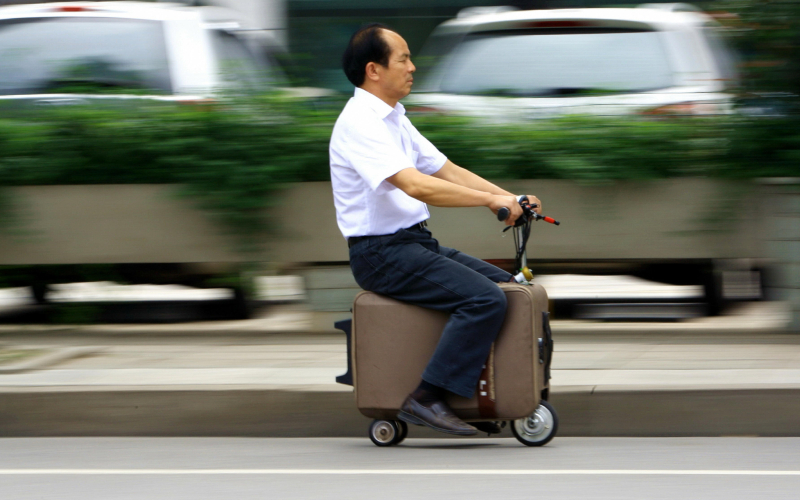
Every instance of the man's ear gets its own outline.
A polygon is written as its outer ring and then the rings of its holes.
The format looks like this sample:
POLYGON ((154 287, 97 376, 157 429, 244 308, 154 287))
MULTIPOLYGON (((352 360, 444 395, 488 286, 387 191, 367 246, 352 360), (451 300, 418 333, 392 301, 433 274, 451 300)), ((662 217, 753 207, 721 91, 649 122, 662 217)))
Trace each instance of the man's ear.
POLYGON ((378 81, 380 77, 378 71, 378 65, 374 62, 368 62, 365 68, 365 77, 373 81, 378 81))

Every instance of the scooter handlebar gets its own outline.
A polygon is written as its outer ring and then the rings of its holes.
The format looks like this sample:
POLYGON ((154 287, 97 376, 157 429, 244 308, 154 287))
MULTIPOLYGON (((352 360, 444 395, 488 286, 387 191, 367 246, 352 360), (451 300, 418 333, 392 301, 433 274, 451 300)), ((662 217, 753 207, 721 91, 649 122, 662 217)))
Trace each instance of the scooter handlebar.
MULTIPOLYGON (((550 217, 540 215, 534 212, 533 209, 537 208, 539 204, 527 204, 527 197, 524 197, 524 200, 519 201, 523 209, 523 215, 516 221, 515 225, 520 225, 530 218, 534 218, 534 221, 543 220, 546 222, 556 225, 560 225, 560 222, 550 217)), ((504 221, 509 217, 510 211, 508 207, 501 207, 497 213, 497 217, 498 221, 504 221)))
POLYGON ((505 221, 508 217, 510 213, 510 210, 506 207, 502 207, 498 210, 497 215, 498 222, 499 221, 505 221))

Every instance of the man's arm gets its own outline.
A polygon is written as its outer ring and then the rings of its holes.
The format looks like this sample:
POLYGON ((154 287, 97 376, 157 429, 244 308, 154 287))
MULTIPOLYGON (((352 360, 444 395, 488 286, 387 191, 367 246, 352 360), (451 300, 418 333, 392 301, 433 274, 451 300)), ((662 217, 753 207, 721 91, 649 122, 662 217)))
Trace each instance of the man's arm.
POLYGON ((477 190, 499 195, 514 196, 514 194, 503 189, 475 174, 453 163, 448 159, 442 167, 435 173, 431 176, 462 186, 477 190))
MULTIPOLYGON (((432 176, 466 187, 499 195, 516 196, 477 175, 453 163, 448 159, 442 167, 435 173, 432 176)), ((538 208, 534 209, 537 213, 541 213, 541 201, 535 196, 531 195, 527 195, 530 203, 538 204, 538 208)))
MULTIPOLYGON (((423 174, 414 168, 407 168, 385 179, 412 197, 431 205, 441 207, 472 207, 485 206, 489 208, 496 214, 500 208, 505 207, 509 209, 510 215, 506 220, 506 224, 511 225, 522 214, 522 210, 513 195, 485 181, 486 185, 494 187, 495 192, 477 189, 452 181, 435 176, 423 174)), ((481 180, 479 176, 474 176, 481 180)))

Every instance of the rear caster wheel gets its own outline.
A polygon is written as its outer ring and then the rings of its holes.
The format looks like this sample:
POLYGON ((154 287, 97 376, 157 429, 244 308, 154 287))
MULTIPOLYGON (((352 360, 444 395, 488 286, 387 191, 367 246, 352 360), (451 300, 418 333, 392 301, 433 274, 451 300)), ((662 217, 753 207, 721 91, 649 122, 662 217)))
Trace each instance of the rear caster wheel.
POLYGON ((513 435, 523 444, 529 446, 542 446, 549 442, 556 434, 558 429, 558 417, 553 407, 546 401, 542 400, 540 405, 536 409, 529 417, 513 421, 511 427, 513 435))
POLYGON ((43 305, 47 303, 47 295, 50 289, 48 285, 43 283, 34 283, 31 287, 32 296, 34 300, 37 305, 43 305))
POLYGON ((398 439, 401 435, 401 429, 397 422, 388 420, 374 420, 369 428, 369 436, 371 440, 376 446, 383 447, 390 446, 399 442, 398 439))

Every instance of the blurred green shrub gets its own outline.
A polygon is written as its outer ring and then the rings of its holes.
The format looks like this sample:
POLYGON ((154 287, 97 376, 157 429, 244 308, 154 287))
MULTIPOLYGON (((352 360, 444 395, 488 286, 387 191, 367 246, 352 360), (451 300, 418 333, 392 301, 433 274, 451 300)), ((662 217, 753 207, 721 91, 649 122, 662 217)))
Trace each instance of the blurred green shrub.
MULTIPOLYGON (((121 102, 29 109, 8 108, 0 112, 0 186, 78 184, 173 183, 182 185, 184 193, 222 219, 226 227, 239 234, 263 233, 267 223, 264 210, 275 197, 269 196, 284 183, 303 179, 305 171, 318 169, 312 162, 326 161, 330 123, 316 121, 314 109, 285 97, 265 95, 211 102, 183 103, 145 102, 132 105, 121 102)), ((9 201, 0 196, 0 209, 8 208, 9 201)))
MULTIPOLYGON (((342 99, 308 101, 270 95, 228 99, 213 103, 176 104, 150 102, 133 107, 70 106, 2 113, 0 120, 0 186, 68 184, 171 183, 183 185, 184 192, 217 215, 231 232, 242 235, 262 235, 271 227, 266 216, 275 191, 290 182, 328 180, 328 142, 335 119, 343 105, 342 99)), ((647 179, 683 176, 735 177, 787 176, 800 174, 800 119, 795 116, 759 119, 734 115, 719 117, 569 117, 510 125, 484 125, 461 118, 423 114, 411 117, 418 129, 454 162, 491 179, 552 178, 604 181, 612 179, 647 179)))
POLYGON ((800 176, 800 116, 757 118, 731 115, 710 118, 690 117, 643 118, 639 117, 565 117, 550 121, 532 122, 523 126, 479 127, 445 119, 417 120, 417 128, 456 163, 490 178, 554 178, 593 181, 621 179, 649 179, 673 177, 757 178, 771 176, 800 176))
POLYGON ((418 120, 417 128, 455 162, 485 177, 503 179, 526 178, 554 178, 596 181, 619 179, 645 179, 709 174, 725 152, 723 130, 728 119, 648 119, 630 118, 565 117, 549 121, 531 122, 523 126, 508 126, 480 127, 445 119, 418 120))

